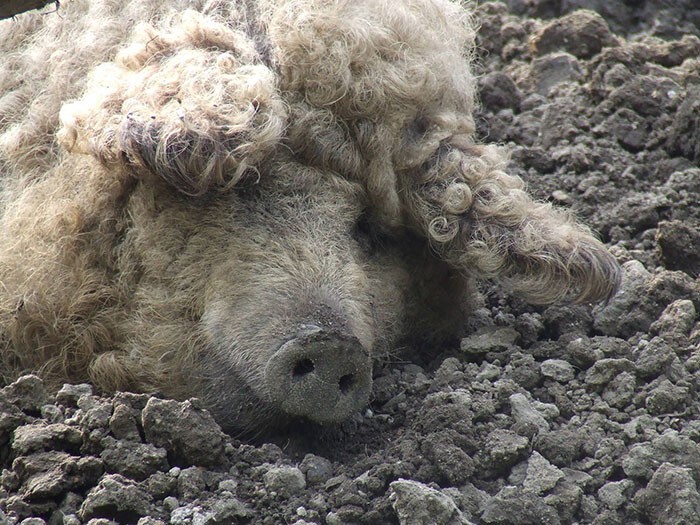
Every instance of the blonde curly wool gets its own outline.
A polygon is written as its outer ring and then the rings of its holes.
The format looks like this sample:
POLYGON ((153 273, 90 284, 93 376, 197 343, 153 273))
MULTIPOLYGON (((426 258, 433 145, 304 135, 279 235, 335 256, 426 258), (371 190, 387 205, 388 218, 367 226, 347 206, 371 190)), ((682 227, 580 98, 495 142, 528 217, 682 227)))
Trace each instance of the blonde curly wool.
POLYGON ((506 174, 507 154, 498 147, 475 144, 473 118, 475 83, 470 67, 476 33, 466 5, 448 0, 126 0, 64 0, 60 16, 21 16, 19 22, 0 21, 0 334, 0 374, 7 379, 33 369, 52 380, 92 381, 99 389, 159 390, 174 397, 201 396, 226 426, 255 427, 269 408, 261 376, 267 359, 295 327, 319 316, 356 339, 368 353, 390 352, 407 341, 449 337, 459 329, 470 306, 473 279, 497 279, 534 303, 604 300, 617 288, 620 270, 603 245, 566 213, 529 198, 520 179, 506 174))
POLYGON ((306 0, 286 2, 274 13, 269 30, 281 78, 281 85, 300 106, 294 116, 300 123, 289 131, 290 142, 307 160, 362 180, 383 219, 393 226, 401 224, 402 213, 392 164, 422 161, 433 152, 441 140, 455 132, 471 133, 474 128, 472 117, 475 84, 469 67, 465 67, 473 49, 475 36, 468 11, 456 4, 445 1, 412 1, 403 3, 399 10, 393 0, 342 1, 333 2, 306 0), (404 129, 419 126, 414 136, 407 136, 404 129), (431 120, 420 121, 427 114, 431 120))
POLYGON ((480 278, 497 278, 512 290, 534 304, 546 304, 558 301, 587 302, 609 297, 619 284, 619 271, 614 260, 588 230, 575 222, 571 214, 553 208, 550 204, 534 202, 525 191, 522 180, 504 173, 507 157, 498 147, 480 145, 461 146, 447 143, 426 169, 407 173, 402 180, 408 184, 404 192, 414 224, 430 239, 436 252, 453 266, 480 278))
POLYGON ((309 162, 361 181, 368 189, 376 220, 389 229, 406 226, 429 239, 439 256, 470 277, 498 279, 531 302, 544 304, 562 300, 585 302, 609 297, 620 283, 616 261, 600 243, 568 213, 534 201, 525 193, 521 179, 506 174, 507 154, 498 147, 473 144, 474 79, 468 65, 474 45, 474 30, 467 11, 448 1, 409 1, 400 10, 390 1, 331 2, 308 0, 287 2, 270 22, 270 33, 281 76, 281 84, 294 102, 288 139, 296 151, 309 162))
POLYGON ((224 191, 235 185, 247 171, 271 154, 282 136, 286 122, 286 107, 278 96, 273 72, 261 64, 251 41, 243 34, 192 11, 186 11, 159 31, 148 24, 141 24, 134 32, 132 44, 118 53, 113 63, 102 64, 91 73, 86 94, 81 100, 63 106, 60 115, 62 127, 58 134, 59 141, 67 150, 93 154, 107 166, 115 167, 125 157, 133 169, 161 177, 187 196, 202 196, 215 186, 224 191))

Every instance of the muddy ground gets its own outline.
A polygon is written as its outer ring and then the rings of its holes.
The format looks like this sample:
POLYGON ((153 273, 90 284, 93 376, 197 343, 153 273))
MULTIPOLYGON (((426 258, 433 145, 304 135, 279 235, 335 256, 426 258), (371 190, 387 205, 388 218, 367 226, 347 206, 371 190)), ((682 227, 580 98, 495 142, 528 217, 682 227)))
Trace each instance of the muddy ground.
POLYGON ((39 379, 30 376, 0 390, 0 522, 32 524, 128 523, 217 524, 533 524, 659 525, 700 524, 700 323, 698 318, 700 257, 700 8, 694 0, 508 0, 479 6, 482 109, 478 117, 481 136, 512 147, 512 167, 538 196, 571 208, 599 232, 625 267, 622 291, 606 305, 538 308, 523 304, 494 287, 484 286, 484 305, 469 323, 473 334, 449 347, 422 354, 413 351, 377 366, 372 400, 368 409, 337 429, 305 427, 250 443, 225 435, 196 401, 181 403, 144 395, 95 396, 88 385, 66 386, 56 395, 48 395, 39 379))

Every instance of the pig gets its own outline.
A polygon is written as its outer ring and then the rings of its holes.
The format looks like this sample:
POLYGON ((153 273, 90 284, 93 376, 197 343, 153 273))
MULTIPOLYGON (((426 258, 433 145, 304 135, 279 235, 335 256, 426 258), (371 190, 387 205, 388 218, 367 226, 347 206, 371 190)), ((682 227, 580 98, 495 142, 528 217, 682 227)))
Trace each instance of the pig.
POLYGON ((602 243, 567 212, 530 198, 521 179, 507 173, 508 154, 500 147, 475 140, 474 21, 467 7, 448 0, 278 0, 155 1, 65 0, 56 14, 19 16, 0 25, 0 231, 0 371, 5 382, 33 370, 51 384, 88 381, 101 391, 158 392, 177 399, 198 397, 228 432, 257 432, 304 420, 333 425, 365 407, 371 394, 373 361, 405 345, 435 345, 460 333, 477 299, 477 283, 491 279, 533 304, 603 302, 618 288, 620 267, 602 243))

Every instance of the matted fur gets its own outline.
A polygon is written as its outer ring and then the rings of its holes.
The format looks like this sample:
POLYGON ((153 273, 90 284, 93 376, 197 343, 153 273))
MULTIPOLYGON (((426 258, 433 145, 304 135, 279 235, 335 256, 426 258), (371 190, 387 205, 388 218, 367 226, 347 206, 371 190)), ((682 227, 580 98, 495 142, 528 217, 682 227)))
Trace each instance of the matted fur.
POLYGON ((445 0, 394 0, 166 1, 65 0, 59 16, 28 15, 0 24, 0 211, 0 367, 6 380, 31 369, 51 380, 93 381, 100 389, 159 390, 176 397, 201 396, 226 428, 249 428, 280 417, 266 402, 262 375, 267 358, 300 322, 325 322, 354 336, 373 355, 389 352, 407 340, 440 339, 455 333, 469 310, 473 279, 497 279, 533 303, 603 300, 616 290, 619 268, 602 244, 565 212, 531 200, 519 179, 506 173, 507 155, 499 148, 473 142, 474 79, 470 67, 475 32, 466 6, 445 0))

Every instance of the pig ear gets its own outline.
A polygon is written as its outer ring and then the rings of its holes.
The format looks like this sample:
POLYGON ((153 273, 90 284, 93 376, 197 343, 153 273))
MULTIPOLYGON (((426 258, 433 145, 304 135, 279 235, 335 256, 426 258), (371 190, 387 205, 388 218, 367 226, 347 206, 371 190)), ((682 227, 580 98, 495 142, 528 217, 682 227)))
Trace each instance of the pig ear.
POLYGON ((409 186, 402 193, 406 199, 407 214, 416 229, 426 237, 440 257, 456 268, 473 277, 498 280, 533 304, 546 304, 559 301, 576 302, 590 302, 608 299, 618 288, 621 276, 619 265, 601 242, 588 230, 576 222, 571 215, 548 204, 534 201, 523 189, 523 180, 503 172, 506 157, 494 146, 446 147, 436 155, 431 164, 402 177, 403 183, 409 186))
POLYGON ((114 62, 101 65, 91 75, 84 98, 62 107, 59 140, 68 150, 92 154, 109 168, 124 166, 141 179, 159 178, 186 195, 199 196, 213 190, 226 190, 260 165, 278 144, 286 125, 286 107, 278 95, 274 74, 259 61, 253 46, 245 36, 194 12, 187 12, 164 29, 157 30, 145 24, 136 31, 131 45, 118 54, 114 62))

